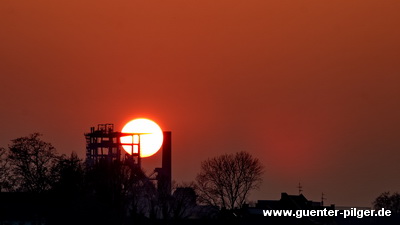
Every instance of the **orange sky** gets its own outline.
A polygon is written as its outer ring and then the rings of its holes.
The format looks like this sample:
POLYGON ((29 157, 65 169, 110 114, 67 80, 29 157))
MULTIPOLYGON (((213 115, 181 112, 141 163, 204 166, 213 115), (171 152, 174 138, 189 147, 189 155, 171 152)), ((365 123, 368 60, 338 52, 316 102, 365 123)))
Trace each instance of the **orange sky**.
MULTIPOLYGON (((382 191, 400 191, 400 182, 397 178, 400 170, 400 43, 400 2, 396 0, 343 0, 331 1, 309 0, 258 0, 240 1, 236 0, 122 1, 51 1, 3 0, 0 9, 0 97, 1 113, 0 146, 6 147, 11 139, 38 131, 62 153, 76 152, 83 157, 85 153, 84 133, 99 123, 114 123, 118 129, 134 117, 148 117, 159 123, 163 129, 173 131, 173 178, 178 181, 192 181, 199 170, 201 161, 220 154, 246 150, 261 160, 266 168, 263 185, 259 191, 253 193, 251 199, 277 199, 282 191, 297 194, 296 186, 301 180, 306 197, 318 201, 322 192, 326 193, 328 204, 368 206, 382 191)), ((150 172, 157 157, 147 160, 150 172)))

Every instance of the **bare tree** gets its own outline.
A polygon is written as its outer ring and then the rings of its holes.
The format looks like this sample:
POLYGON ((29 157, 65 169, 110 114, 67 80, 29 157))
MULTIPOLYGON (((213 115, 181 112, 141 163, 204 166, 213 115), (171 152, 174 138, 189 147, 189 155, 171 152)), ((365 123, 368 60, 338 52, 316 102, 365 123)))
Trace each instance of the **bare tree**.
POLYGON ((40 139, 41 134, 37 133, 34 133, 26 137, 22 137, 12 140, 12 143, 9 147, 9 153, 8 158, 11 171, 11 176, 15 179, 14 188, 19 191, 38 192, 42 192, 50 189, 56 180, 55 170, 58 159, 55 149, 51 144, 40 139))
POLYGON ((199 199, 201 202, 228 209, 241 208, 245 201, 251 190, 258 188, 262 181, 261 177, 263 173, 263 167, 259 160, 253 157, 247 152, 242 151, 235 154, 226 154, 201 162, 201 170, 196 179, 198 189, 199 199))

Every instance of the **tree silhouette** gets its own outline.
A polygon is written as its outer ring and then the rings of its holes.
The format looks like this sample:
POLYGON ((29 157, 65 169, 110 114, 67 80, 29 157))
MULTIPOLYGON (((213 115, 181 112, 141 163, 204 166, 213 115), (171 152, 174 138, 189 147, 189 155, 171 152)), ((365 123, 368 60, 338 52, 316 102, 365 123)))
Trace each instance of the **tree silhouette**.
POLYGON ((75 152, 74 152, 68 157, 62 154, 59 158, 53 170, 57 182, 53 186, 54 191, 58 192, 62 192, 64 194, 69 195, 73 195, 79 192, 82 192, 84 184, 84 176, 85 172, 82 160, 79 158, 75 152))
POLYGON ((20 191, 35 192, 40 193, 47 190, 50 190, 57 178, 56 167, 59 158, 56 153, 55 149, 51 144, 40 139, 41 134, 37 133, 34 133, 26 137, 22 137, 12 140, 12 143, 9 147, 8 158, 10 169, 10 176, 14 179, 13 186, 13 190, 20 191))
POLYGON ((399 214, 400 212, 400 194, 397 192, 390 194, 390 192, 383 192, 382 194, 377 197, 373 203, 374 207, 374 208, 378 210, 383 208, 385 209, 389 209, 393 213, 399 214))
POLYGON ((185 219, 191 216, 196 207, 197 197, 195 189, 195 185, 196 184, 192 183, 187 184, 183 183, 184 184, 176 185, 171 200, 171 217, 175 220, 180 220, 185 219))
POLYGON ((84 217, 86 210, 85 206, 87 206, 85 189, 84 186, 84 177, 85 173, 83 163, 81 159, 79 159, 76 153, 73 153, 69 156, 61 155, 58 160, 54 170, 54 176, 56 181, 52 186, 50 193, 49 209, 47 209, 49 215, 47 219, 48 224, 55 224, 59 225, 70 224, 84 224, 84 217))
POLYGON ((245 202, 250 190, 258 188, 262 180, 261 177, 263 173, 263 167, 258 159, 254 158, 247 152, 242 151, 235 154, 226 154, 206 160, 201 163, 201 170, 196 179, 198 192, 200 201, 212 205, 227 209, 241 208, 245 202))
POLYGON ((9 164, 8 155, 6 149, 2 148, 0 148, 0 192, 5 191, 7 191, 11 189, 11 181, 9 164))

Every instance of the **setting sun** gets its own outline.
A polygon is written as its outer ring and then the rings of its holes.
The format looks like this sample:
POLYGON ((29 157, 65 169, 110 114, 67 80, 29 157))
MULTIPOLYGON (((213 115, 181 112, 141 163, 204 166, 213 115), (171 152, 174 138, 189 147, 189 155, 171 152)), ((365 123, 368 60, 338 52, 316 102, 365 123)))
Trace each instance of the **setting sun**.
MULTIPOLYGON (((136 119, 129 122, 122 128, 122 133, 142 133, 140 136, 140 153, 141 157, 147 157, 151 156, 157 152, 160 148, 162 144, 163 140, 163 133, 161 129, 158 124, 148 119, 140 118, 141 119, 136 119)), ((121 137, 121 144, 131 144, 133 143, 137 144, 139 139, 137 135, 132 136, 134 137, 130 136, 121 137)), ((132 145, 122 145, 124 149, 127 153, 131 154, 132 150, 132 145)), ((137 153, 137 149, 134 148, 133 151, 137 153)))

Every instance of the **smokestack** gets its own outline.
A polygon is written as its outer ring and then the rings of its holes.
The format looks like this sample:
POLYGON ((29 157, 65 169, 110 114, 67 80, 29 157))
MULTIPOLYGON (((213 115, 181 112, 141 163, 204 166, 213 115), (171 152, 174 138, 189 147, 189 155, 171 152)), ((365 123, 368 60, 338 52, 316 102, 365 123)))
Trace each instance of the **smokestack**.
POLYGON ((171 135, 172 137, 172 132, 170 131, 164 131, 163 134, 162 156, 162 169, 164 178, 165 186, 167 193, 171 193, 172 173, 172 167, 171 169, 172 163, 172 153, 171 149, 172 145, 172 140, 171 135))

